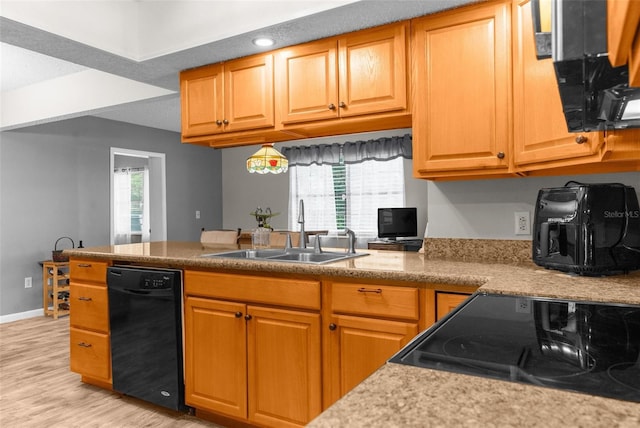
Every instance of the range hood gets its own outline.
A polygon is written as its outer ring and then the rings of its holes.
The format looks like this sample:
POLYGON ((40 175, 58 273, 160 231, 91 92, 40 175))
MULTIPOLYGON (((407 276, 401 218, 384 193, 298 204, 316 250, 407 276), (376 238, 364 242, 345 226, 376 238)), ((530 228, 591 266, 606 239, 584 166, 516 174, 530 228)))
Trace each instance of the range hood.
MULTIPOLYGON (((551 51, 561 99, 569 132, 593 131, 611 129, 640 128, 640 88, 629 86, 628 66, 612 67, 609 61, 607 47, 607 11, 606 0, 550 0, 551 17, 551 51)), ((544 40, 540 33, 540 16, 541 4, 548 0, 533 0, 534 28, 538 45, 540 40, 544 40)))

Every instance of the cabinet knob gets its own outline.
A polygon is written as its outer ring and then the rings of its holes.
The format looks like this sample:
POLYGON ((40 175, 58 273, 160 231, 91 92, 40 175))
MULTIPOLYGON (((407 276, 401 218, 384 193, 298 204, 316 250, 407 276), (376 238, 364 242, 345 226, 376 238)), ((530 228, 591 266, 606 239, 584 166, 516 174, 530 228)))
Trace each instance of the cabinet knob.
POLYGON ((77 345, 81 347, 88 348, 92 347, 93 346, 89 343, 81 342, 77 344, 77 345))
POLYGON ((497 158, 500 159, 504 159, 505 155, 505 153, 503 152, 498 152, 497 154, 497 158))
POLYGON ((230 122, 226 119, 224 119, 223 122, 224 125, 228 125, 229 123, 230 122))
POLYGON ((92 298, 88 297, 82 297, 82 296, 78 298, 78 300, 83 301, 92 301, 92 298))
POLYGON ((328 109, 331 110, 335 110, 336 108, 336 106, 332 103, 328 105, 328 109))
POLYGON ((220 126, 222 125, 222 121, 220 120, 216 120, 216 125, 220 126))
POLYGON ((341 108, 345 108, 347 107, 345 102, 341 101, 339 104, 340 109, 341 108))
POLYGON ((331 323, 330 325, 329 323, 329 329, 332 331, 336 330, 337 326, 335 323, 331 323))
POLYGON ((252 319, 252 316, 250 314, 246 314, 244 318, 244 319, 248 321, 252 319))
POLYGON ((243 312, 239 312, 239 311, 235 313, 235 317, 237 318, 241 318, 243 314, 241 313, 243 312))
POLYGON ((582 135, 580 135, 575 138, 575 142, 578 144, 583 144, 587 142, 588 140, 588 138, 582 135))

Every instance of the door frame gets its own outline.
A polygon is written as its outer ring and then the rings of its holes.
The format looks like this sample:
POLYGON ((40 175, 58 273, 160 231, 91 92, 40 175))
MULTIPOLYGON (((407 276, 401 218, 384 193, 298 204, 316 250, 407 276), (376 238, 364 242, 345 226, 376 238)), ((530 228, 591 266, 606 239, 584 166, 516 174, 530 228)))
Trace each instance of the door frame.
POLYGON ((150 195, 159 196, 157 203, 152 203, 150 210, 150 241, 167 241, 167 215, 166 192, 166 154, 162 153, 134 150, 121 148, 111 147, 110 154, 110 244, 114 246, 115 238, 114 193, 114 179, 115 157, 116 155, 145 158, 149 159, 149 175, 150 179, 149 187, 150 195))

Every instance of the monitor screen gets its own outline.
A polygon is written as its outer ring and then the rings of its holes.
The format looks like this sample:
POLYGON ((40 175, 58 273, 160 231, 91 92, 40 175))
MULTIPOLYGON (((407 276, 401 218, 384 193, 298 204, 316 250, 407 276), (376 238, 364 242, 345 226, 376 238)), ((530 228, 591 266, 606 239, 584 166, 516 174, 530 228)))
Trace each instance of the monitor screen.
POLYGON ((414 237, 418 235, 417 230, 417 210, 414 206, 413 208, 378 208, 378 238, 394 239, 402 237, 414 237))

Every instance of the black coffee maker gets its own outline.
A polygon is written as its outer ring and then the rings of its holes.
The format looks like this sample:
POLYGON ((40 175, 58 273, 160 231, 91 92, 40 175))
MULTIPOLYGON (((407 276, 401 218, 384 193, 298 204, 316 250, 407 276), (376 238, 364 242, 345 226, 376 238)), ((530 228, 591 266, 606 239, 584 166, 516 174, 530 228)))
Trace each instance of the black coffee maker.
POLYGON ((636 193, 633 187, 617 183, 603 184, 586 184, 570 181, 564 187, 543 189, 539 191, 535 209, 532 253, 533 261, 539 266, 582 275, 610 275, 628 272, 640 268, 640 210, 636 193))

